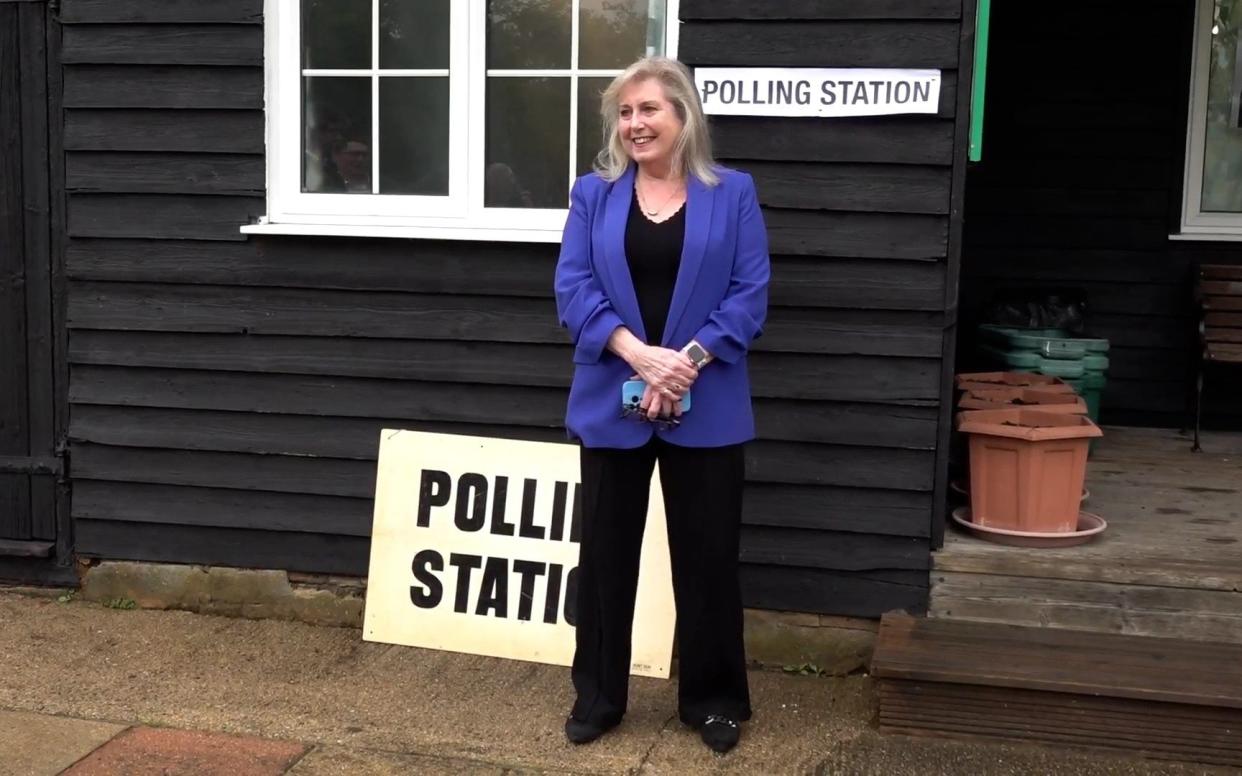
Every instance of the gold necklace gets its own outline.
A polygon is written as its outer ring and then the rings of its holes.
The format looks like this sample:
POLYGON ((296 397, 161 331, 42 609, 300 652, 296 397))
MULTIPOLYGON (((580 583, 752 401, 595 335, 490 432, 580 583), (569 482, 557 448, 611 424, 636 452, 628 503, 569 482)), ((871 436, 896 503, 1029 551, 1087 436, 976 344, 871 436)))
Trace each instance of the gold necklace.
POLYGON ((657 216, 681 190, 681 186, 675 187, 673 191, 660 207, 654 210, 648 209, 646 205, 646 198, 643 194, 640 187, 636 186, 640 206, 648 216, 657 216))

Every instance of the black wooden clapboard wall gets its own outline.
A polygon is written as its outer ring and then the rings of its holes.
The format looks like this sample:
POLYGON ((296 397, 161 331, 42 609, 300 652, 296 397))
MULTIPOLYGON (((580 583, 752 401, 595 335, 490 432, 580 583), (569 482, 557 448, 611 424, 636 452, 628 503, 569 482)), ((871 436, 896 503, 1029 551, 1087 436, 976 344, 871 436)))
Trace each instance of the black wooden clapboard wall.
MULTIPOLYGON (((559 441, 571 353, 556 323, 550 289, 556 246, 341 238, 243 237, 237 227, 265 211, 261 1, 64 0, 65 122, 69 200, 70 345, 75 528, 79 553, 103 557, 222 564, 350 574, 365 574, 377 432, 383 425, 559 441)), ((938 491, 937 441, 944 429, 945 332, 955 296, 954 191, 959 193, 963 123, 957 71, 964 52, 960 3, 951 0, 852 2, 682 0, 681 56, 691 64, 932 67, 946 71, 940 115, 841 121, 735 118, 713 122, 719 156, 756 176, 771 236, 774 274, 770 323, 752 362, 760 436, 748 453, 748 497, 742 550, 746 602, 757 607, 866 616, 924 605, 938 491)))

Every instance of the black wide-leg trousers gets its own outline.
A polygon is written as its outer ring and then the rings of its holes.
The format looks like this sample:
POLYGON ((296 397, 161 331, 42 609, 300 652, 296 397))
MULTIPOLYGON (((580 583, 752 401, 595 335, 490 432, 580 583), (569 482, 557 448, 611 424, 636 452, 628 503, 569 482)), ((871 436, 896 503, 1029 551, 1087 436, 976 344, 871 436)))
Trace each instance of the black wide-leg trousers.
POLYGON ((600 726, 615 725, 626 711, 631 653, 631 637, 642 542, 653 466, 659 461, 677 614, 676 632, 679 660, 679 713, 683 722, 697 727, 711 713, 745 721, 751 714, 745 662, 738 559, 744 468, 742 445, 713 448, 678 447, 656 438, 638 449, 581 448, 582 528, 577 582, 576 649, 571 676, 578 696, 570 716, 600 726))

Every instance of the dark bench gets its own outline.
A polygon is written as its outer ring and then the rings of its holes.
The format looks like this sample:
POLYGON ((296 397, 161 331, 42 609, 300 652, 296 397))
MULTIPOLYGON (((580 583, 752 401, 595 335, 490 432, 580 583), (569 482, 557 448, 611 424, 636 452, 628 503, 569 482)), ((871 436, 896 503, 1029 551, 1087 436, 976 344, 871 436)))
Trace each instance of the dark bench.
POLYGON ((1193 451, 1200 451, 1200 432, 1204 378, 1208 364, 1231 364, 1242 365, 1242 265, 1199 265, 1195 278, 1195 296, 1200 308, 1199 332, 1201 349, 1200 358, 1196 359, 1196 372, 1194 406, 1195 426, 1193 451))

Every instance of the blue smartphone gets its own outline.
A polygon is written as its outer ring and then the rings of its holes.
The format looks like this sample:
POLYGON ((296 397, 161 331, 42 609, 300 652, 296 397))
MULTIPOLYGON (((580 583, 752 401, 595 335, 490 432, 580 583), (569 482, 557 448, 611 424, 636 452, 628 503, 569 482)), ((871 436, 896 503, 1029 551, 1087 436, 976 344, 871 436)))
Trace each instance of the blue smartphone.
MULTIPOLYGON (((645 382, 641 380, 631 380, 624 383, 622 387, 622 405, 636 407, 640 405, 642 397, 646 388, 645 382)), ((691 394, 688 390, 681 402, 681 406, 683 413, 690 410, 691 406, 691 394)))

